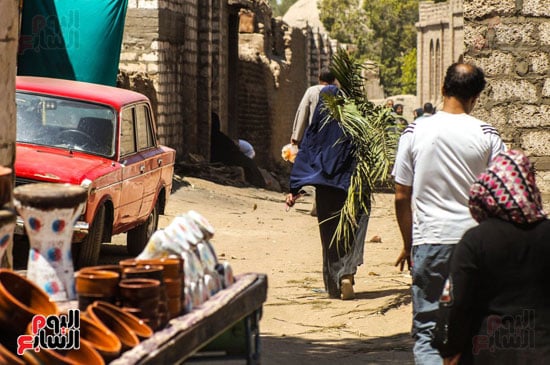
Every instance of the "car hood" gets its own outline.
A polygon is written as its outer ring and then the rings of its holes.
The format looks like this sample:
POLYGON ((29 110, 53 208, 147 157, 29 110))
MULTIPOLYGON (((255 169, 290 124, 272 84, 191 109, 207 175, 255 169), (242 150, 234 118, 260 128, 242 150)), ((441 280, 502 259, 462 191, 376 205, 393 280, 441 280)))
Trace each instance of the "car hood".
POLYGON ((49 182, 80 184, 85 178, 93 180, 107 171, 112 169, 113 165, 113 161, 102 157, 85 154, 78 152, 40 146, 17 144, 16 153, 15 169, 16 175, 19 178, 49 182))

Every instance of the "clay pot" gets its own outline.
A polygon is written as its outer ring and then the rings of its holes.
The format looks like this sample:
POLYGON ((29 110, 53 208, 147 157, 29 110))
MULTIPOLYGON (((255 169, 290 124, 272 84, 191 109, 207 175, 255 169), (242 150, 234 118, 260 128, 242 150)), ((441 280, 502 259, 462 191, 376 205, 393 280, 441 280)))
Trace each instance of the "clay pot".
POLYGON ((166 279, 175 279, 179 278, 183 270, 183 265, 182 260, 178 258, 173 258, 167 257, 165 258, 149 259, 137 260, 137 265, 159 265, 163 267, 163 277, 166 281, 166 279))
POLYGON ((166 292, 166 295, 168 299, 177 297, 179 298, 181 297, 182 287, 182 283, 181 279, 166 279, 164 283, 166 292))
POLYGON ((179 315, 181 312, 182 307, 181 306, 181 301, 180 297, 179 297, 172 299, 168 299, 167 302, 168 314, 169 318, 173 318, 179 315))
POLYGON ((8 269, 0 269, 0 326, 3 331, 12 329, 15 333, 22 334, 25 332, 27 324, 31 321, 34 315, 41 314, 45 316, 58 313, 58 309, 55 302, 51 302, 48 294, 41 289, 31 281, 8 269))
POLYGON ((100 265, 88 267, 80 270, 92 269, 95 270, 108 271, 115 272, 119 274, 120 278, 122 277, 122 268, 120 265, 114 264, 107 264, 103 265, 100 265))
POLYGON ((122 351, 125 351, 139 344, 139 340, 135 333, 118 317, 110 311, 104 307, 93 304, 87 307, 86 312, 92 320, 100 323, 114 333, 119 339, 122 345, 122 351))
POLYGON ((135 267, 128 267, 123 269, 123 279, 141 278, 157 280, 162 283, 163 281, 163 266, 157 265, 139 265, 135 267))
POLYGON ((116 315, 120 319, 141 339, 149 338, 153 334, 153 330, 140 319, 137 317, 112 304, 104 302, 97 302, 93 305, 104 308, 116 315))
POLYGON ((75 285, 77 294, 90 295, 99 295, 107 297, 116 297, 118 293, 119 274, 113 271, 97 270, 92 267, 82 269, 75 274, 75 285))
POLYGON ((160 281, 151 279, 135 278, 137 279, 124 279, 119 282, 120 295, 123 299, 134 300, 144 299, 151 298, 158 298, 160 294, 160 281))
POLYGON ((126 259, 119 261, 119 266, 123 267, 121 268, 123 269, 129 267, 136 267, 137 265, 137 260, 133 258, 129 258, 131 259, 126 259))
POLYGON ((6 348, 0 343, 0 364, 19 365, 25 365, 25 361, 21 358, 17 356, 6 348))
POLYGON ((85 311, 88 305, 92 304, 97 301, 103 301, 111 303, 116 304, 117 300, 117 297, 109 297, 101 295, 93 295, 79 294, 77 295, 78 301, 78 306, 79 310, 84 311, 85 311))
POLYGON ((106 361, 110 361, 117 357, 120 353, 122 346, 121 342, 116 335, 102 324, 95 321, 84 316, 80 316, 80 331, 81 341, 86 341, 95 348, 106 361))

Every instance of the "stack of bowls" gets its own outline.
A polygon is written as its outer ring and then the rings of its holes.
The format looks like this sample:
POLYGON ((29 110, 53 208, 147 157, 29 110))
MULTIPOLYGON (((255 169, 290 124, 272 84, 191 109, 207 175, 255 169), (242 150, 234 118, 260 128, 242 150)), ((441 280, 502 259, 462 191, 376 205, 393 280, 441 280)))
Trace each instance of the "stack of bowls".
POLYGON ((124 310, 144 320, 145 323, 155 330, 160 328, 159 307, 161 288, 161 284, 159 280, 143 278, 133 278, 129 279, 122 279, 119 284, 121 303, 124 310))
POLYGON ((118 284, 121 276, 116 271, 99 270, 95 267, 88 267, 78 271, 75 275, 75 289, 77 293, 79 308, 82 311, 86 310, 87 306, 95 301, 100 300, 109 302, 113 304, 117 302, 118 294, 118 284))
POLYGON ((80 316, 80 338, 81 342, 86 342, 92 346, 103 358, 107 363, 119 356, 122 346, 120 339, 109 329, 100 323, 86 316, 80 316))
POLYGON ((147 265, 162 266, 163 270, 164 287, 166 295, 167 318, 170 319, 176 317, 182 313, 182 301, 183 269, 182 260, 178 258, 157 258, 159 259, 137 260, 137 265, 147 265))

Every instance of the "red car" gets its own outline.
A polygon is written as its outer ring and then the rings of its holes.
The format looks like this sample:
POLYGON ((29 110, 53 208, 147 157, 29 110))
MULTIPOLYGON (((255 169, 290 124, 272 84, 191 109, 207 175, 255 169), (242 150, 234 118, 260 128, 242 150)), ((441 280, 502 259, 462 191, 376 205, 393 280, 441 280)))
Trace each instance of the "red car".
MULTIPOLYGON (((89 190, 85 211, 76 223, 73 238, 73 255, 76 267, 96 265, 102 242, 110 242, 112 235, 127 232, 127 247, 129 254, 136 256, 140 253, 151 235, 157 228, 159 214, 163 214, 171 189, 175 157, 175 150, 158 144, 154 118, 148 98, 140 93, 113 87, 74 81, 36 77, 18 76, 16 86, 17 119, 16 156, 15 166, 16 185, 40 182, 70 183, 82 186, 89 190)), ((17 234, 24 234, 23 220, 18 220, 17 234)))

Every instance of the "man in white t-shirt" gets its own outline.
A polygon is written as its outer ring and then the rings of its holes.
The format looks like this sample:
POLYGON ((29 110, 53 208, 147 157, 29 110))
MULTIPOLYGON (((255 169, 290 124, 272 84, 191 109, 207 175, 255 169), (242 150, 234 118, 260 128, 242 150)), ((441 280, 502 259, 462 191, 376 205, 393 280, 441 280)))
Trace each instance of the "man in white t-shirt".
POLYGON ((456 63, 448 67, 442 91, 444 100, 443 110, 428 118, 421 118, 407 127, 400 138, 393 174, 396 183, 395 200, 396 215, 405 246, 396 263, 402 271, 405 263, 412 265, 413 335, 415 342, 413 350, 416 364, 427 365, 444 363, 438 352, 431 344, 431 337, 435 324, 438 303, 448 272, 448 262, 453 249, 465 231, 476 224, 470 214, 468 206, 468 195, 470 187, 478 175, 485 170, 492 158, 505 149, 497 130, 488 124, 469 115, 486 83, 482 70, 472 65, 456 63))

